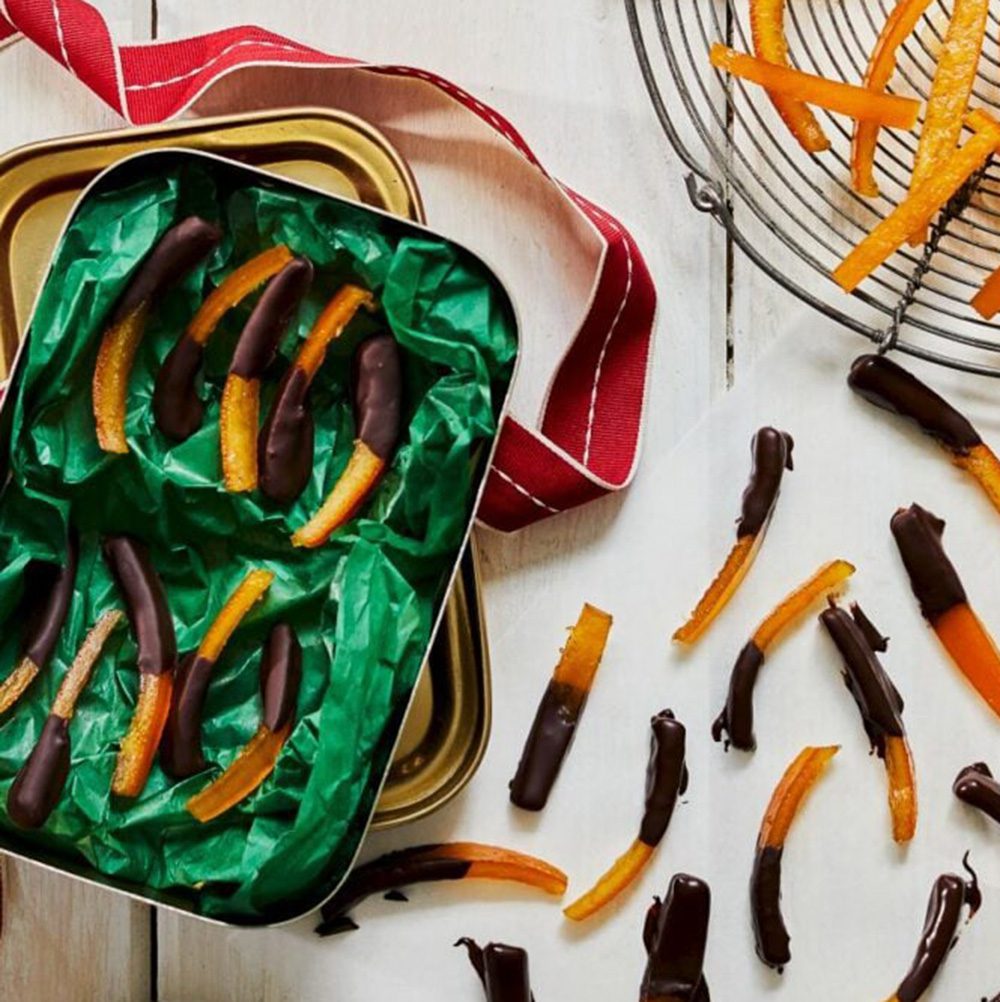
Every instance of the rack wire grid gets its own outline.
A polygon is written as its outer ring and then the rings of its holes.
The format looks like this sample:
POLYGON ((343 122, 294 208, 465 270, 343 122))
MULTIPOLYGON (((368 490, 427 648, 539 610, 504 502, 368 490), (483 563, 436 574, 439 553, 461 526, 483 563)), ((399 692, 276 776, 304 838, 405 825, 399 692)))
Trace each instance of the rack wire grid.
MULTIPOLYGON (((930 230, 925 246, 898 251, 849 297, 829 277, 833 268, 907 193, 919 132, 881 129, 876 159, 877 198, 856 194, 849 183, 852 120, 814 108, 833 146, 821 154, 806 154, 785 127, 764 90, 713 69, 708 50, 716 41, 752 53, 749 0, 624 0, 642 74, 660 124, 689 171, 687 182, 692 204, 722 224, 742 251, 777 282, 822 313, 870 339, 882 350, 894 349, 954 368, 1000 377, 1000 329, 977 315, 968 302, 1000 261, 1000 175, 994 159, 948 203, 930 230)), ((787 0, 785 22, 792 66, 856 85, 863 80, 869 55, 896 0, 787 0)), ((898 66, 888 91, 926 100, 951 12, 951 1, 932 0, 916 30, 898 51, 898 66)), ((991 109, 1000 104, 1000 0, 993 0, 972 105, 991 109)))

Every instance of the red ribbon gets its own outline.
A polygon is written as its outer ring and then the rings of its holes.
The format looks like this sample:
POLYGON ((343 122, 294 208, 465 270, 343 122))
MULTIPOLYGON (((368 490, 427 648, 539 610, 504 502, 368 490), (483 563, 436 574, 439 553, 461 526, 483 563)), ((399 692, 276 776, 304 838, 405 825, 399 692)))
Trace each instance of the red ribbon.
POLYGON ((418 78, 441 90, 511 144, 538 171, 541 182, 558 187, 598 232, 606 247, 595 276, 590 308, 556 369, 537 428, 506 416, 478 515, 484 523, 504 531, 514 530, 626 486, 635 473, 642 424, 656 296, 650 273, 632 236, 618 220, 549 176, 514 126, 497 112, 440 76, 406 66, 373 66, 324 53, 258 27, 239 27, 167 43, 117 46, 102 14, 82 0, 0 0, 0 42, 22 33, 90 87, 103 100, 131 123, 144 124, 166 120, 183 112, 225 72, 248 64, 275 63, 316 67, 354 66, 389 75, 418 78))

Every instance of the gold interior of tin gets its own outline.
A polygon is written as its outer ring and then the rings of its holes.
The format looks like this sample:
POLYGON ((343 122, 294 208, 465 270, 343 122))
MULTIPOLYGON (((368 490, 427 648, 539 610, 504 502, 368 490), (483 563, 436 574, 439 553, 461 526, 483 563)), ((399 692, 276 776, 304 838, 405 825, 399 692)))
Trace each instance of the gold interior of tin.
MULTIPOLYGON (((0 158, 0 259, 6 263, 0 277, 0 370, 5 378, 59 237, 80 192, 100 171, 126 156, 149 149, 182 146, 222 155, 416 221, 424 221, 417 188, 405 163, 379 133, 353 116, 316 109, 296 110, 195 120, 148 128, 71 137, 21 148, 0 158)), ((463 788, 479 764, 489 733, 489 670, 472 542, 447 602, 439 634, 417 685, 372 825, 376 830, 393 827, 429 814, 463 788)))

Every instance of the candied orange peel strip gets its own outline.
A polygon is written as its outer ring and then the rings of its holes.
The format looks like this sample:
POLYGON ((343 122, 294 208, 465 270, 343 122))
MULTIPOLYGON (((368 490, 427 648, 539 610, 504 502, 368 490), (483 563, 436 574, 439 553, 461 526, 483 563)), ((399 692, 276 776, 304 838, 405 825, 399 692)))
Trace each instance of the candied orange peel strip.
POLYGON ((329 345, 338 338, 360 308, 374 309, 375 299, 368 290, 349 283, 340 288, 321 313, 301 346, 293 364, 304 372, 310 382, 322 365, 329 345))
MULTIPOLYGON (((898 49, 911 34, 932 0, 899 0, 885 23, 869 59, 863 83, 866 89, 879 93, 884 92, 896 68, 898 49)), ((861 194, 873 197, 879 195, 879 189, 874 177, 874 160, 880 128, 878 123, 858 119, 855 123, 852 137, 851 160, 852 184, 855 190, 861 194)))
POLYGON ((231 372, 227 377, 222 396, 220 415, 220 442, 223 477, 226 488, 231 492, 247 492, 255 489, 258 481, 257 458, 257 443, 260 404, 259 399, 260 383, 259 379, 247 379, 231 372))
POLYGON ((186 335, 199 344, 205 344, 226 312, 237 305, 245 298, 275 275, 292 260, 293 254, 287 246, 279 244, 260 253, 229 273, 217 287, 207 296, 186 328, 186 335))
POLYGON ((885 739, 885 764, 889 785, 888 797, 892 822, 893 841, 901 844, 912 840, 915 834, 918 814, 915 777, 911 751, 906 738, 889 735, 885 739))
POLYGON ((975 689, 996 714, 1000 716, 1000 654, 993 640, 974 611, 965 602, 954 605, 936 617, 931 625, 952 659, 975 689))
POLYGON ((1000 309, 1000 268, 996 268, 988 277, 980 289, 969 303, 984 319, 991 319, 1000 309))
POLYGON ((572 629, 559 661, 552 674, 552 682, 569 686, 585 694, 590 691, 604 651, 613 621, 613 616, 586 602, 576 624, 572 629))
POLYGON ((481 879, 511 881, 534 887, 554 896, 561 896, 567 888, 567 877, 561 870, 541 859, 511 850, 485 844, 457 842, 444 844, 438 847, 435 854, 438 858, 450 858, 470 861, 470 866, 465 876, 481 879))
POLYGON ((101 615, 95 624, 87 634, 67 672, 61 682, 51 708, 51 713, 67 720, 72 718, 79 697, 89 682, 93 669, 99 658, 108 639, 123 620, 123 613, 118 610, 111 610, 101 615))
POLYGON ((775 788, 761 824, 757 844, 758 851, 765 848, 782 848, 792 824, 807 796, 823 774, 830 761, 839 751, 840 745, 814 747, 809 745, 803 749, 788 767, 775 788))
POLYGON ((573 921, 583 921, 592 916, 619 895, 636 880, 651 858, 655 848, 647 844, 640 839, 636 839, 624 855, 619 857, 608 871, 602 875, 593 888, 564 910, 565 916, 573 921))
POLYGON ((710 49, 710 60, 713 66, 734 76, 762 86, 771 93, 795 99, 855 118, 878 122, 881 126, 910 129, 916 124, 920 102, 913 99, 886 94, 874 93, 864 88, 774 64, 715 42, 710 49))
POLYGON ((912 233, 927 225, 932 217, 988 159, 1000 144, 1000 123, 982 111, 976 110, 967 116, 966 121, 975 131, 965 144, 940 164, 939 168, 920 187, 913 191, 854 248, 833 272, 833 277, 846 292, 852 291, 869 275, 899 249, 912 233))
MULTIPOLYGON (((976 76, 985 34, 989 0, 955 0, 949 25, 939 53, 920 136, 910 187, 914 191, 941 169, 958 145, 964 115, 967 110, 976 76)), ((924 243, 926 227, 919 227, 909 238, 912 247, 924 243)))
POLYGON ((817 601, 827 595, 837 592, 855 571, 855 566, 846 561, 839 559, 823 565, 806 581, 790 594, 770 613, 753 634, 752 641, 761 652, 765 652, 781 632, 804 614, 817 601))
MULTIPOLYGON (((785 0, 750 0, 750 19, 754 52, 757 57, 772 64, 789 67, 788 47, 784 26, 785 0)), ((768 93, 773 105, 792 134, 806 152, 815 153, 829 149, 831 143, 810 108, 800 100, 783 95, 768 93)))
POLYGON ((966 454, 952 454, 952 463, 974 477, 988 497, 994 508, 1000 511, 1000 461, 990 448, 983 442, 969 448, 966 454))
POLYGON ((7 712, 21 697, 39 673, 40 668, 29 656, 23 656, 14 669, 0 685, 0 715, 7 712))
POLYGON ((112 793, 124 797, 137 797, 145 787, 170 709, 173 680, 170 671, 156 675, 145 672, 140 674, 140 685, 138 699, 128 732, 122 741, 112 780, 112 793))
POLYGON ((128 384, 135 355, 144 332, 148 313, 148 305, 141 304, 107 329, 102 337, 92 383, 92 404, 98 442, 102 451, 124 455, 129 449, 125 433, 128 384))
POLYGON ((264 595, 273 581, 275 575, 271 571, 260 569, 252 569, 246 575, 222 607, 204 636, 197 650, 198 655, 214 662, 218 659, 233 633, 251 609, 264 595))
POLYGON ((223 773, 207 787, 187 801, 186 808, 198 821, 205 823, 221 815, 255 791, 273 771, 279 754, 291 730, 292 725, 291 721, 276 732, 262 724, 253 736, 223 773))
POLYGON ((311 548, 322 545, 334 531, 348 521, 378 482, 387 464, 361 440, 357 440, 347 466, 323 504, 309 520, 292 535, 293 546, 311 548))

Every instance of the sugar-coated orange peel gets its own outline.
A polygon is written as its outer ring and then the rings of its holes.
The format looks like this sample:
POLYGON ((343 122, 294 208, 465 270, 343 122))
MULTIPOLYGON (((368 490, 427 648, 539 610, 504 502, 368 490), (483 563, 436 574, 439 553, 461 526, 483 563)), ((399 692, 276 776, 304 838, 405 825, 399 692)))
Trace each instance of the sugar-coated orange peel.
POLYGON ((378 482, 386 466, 386 461, 375 453, 365 442, 357 440, 346 468, 323 504, 305 525, 296 530, 292 537, 293 546, 312 548, 322 545, 334 531, 351 518, 378 482))
POLYGON ((1000 717, 1000 654, 994 641, 974 611, 965 603, 959 603, 937 616, 931 624, 938 637, 954 662, 971 684, 996 714, 1000 717))
POLYGON ((996 510, 1000 512, 1000 461, 989 446, 984 443, 980 443, 969 448, 965 454, 953 454, 951 458, 954 464, 975 478, 996 510))
POLYGON ((625 853, 617 859, 610 869, 600 877, 594 887, 564 910, 565 916, 573 921, 584 921, 596 913, 621 894, 630 884, 634 882, 650 861, 655 847, 646 844, 640 839, 636 839, 625 853))
POLYGON ((372 309, 376 301, 368 290, 354 284, 347 284, 339 289, 320 314, 300 348, 293 364, 304 372, 310 382, 322 365, 329 345, 338 338, 360 308, 372 309))
MULTIPOLYGON (((785 0, 750 0, 750 19, 754 52, 757 57, 769 63, 789 67, 788 45, 784 27, 785 0)), ((769 93, 770 100, 792 134, 806 152, 815 153, 829 149, 830 142, 812 111, 803 101, 784 95, 769 93)))
POLYGON ((260 786, 273 770, 279 754, 292 728, 290 722, 276 732, 272 731, 265 725, 261 725, 254 735, 224 772, 207 787, 187 801, 186 808, 198 821, 205 823, 219 816, 244 799, 260 786))
POLYGON ((969 303, 984 319, 992 319, 995 314, 1000 311, 1000 268, 996 268, 988 277, 980 289, 969 303))
POLYGON ((774 791, 763 818, 759 832, 757 843, 758 850, 766 848, 783 848, 789 831, 806 798, 822 775, 833 757, 838 753, 840 745, 815 747, 808 746, 802 750, 785 771, 774 791))
POLYGON ((236 629, 252 608, 264 595, 273 581, 274 575, 272 571, 256 568, 249 571, 219 611, 203 638, 197 650, 199 656, 212 661, 216 661, 236 629))
POLYGON ((934 215, 990 157, 1000 144, 1000 123, 979 109, 966 116, 966 121, 974 130, 974 135, 949 157, 945 159, 928 179, 913 191, 854 248, 833 272, 833 278, 847 292, 853 291, 862 281, 899 249, 909 236, 925 227, 934 215))
POLYGON ((129 451, 125 431, 128 383, 136 352, 144 332, 148 313, 148 304, 142 303, 108 328, 101 341, 92 385, 92 403, 98 442, 102 451, 124 455, 129 451))
POLYGON ((19 661, 14 669, 0 685, 0 714, 6 713, 21 697, 39 673, 40 667, 28 656, 24 656, 19 661))
POLYGON ((118 796, 132 798, 137 797, 144 789, 169 714, 173 684, 172 671, 155 674, 141 671, 138 699, 129 729, 121 744, 112 781, 112 792, 118 796))
POLYGON ((220 432, 221 456, 224 482, 228 491, 235 493, 253 491, 257 485, 257 441, 260 405, 260 382, 257 378, 248 379, 230 372, 225 382, 220 409, 220 432))
POLYGON ((612 616, 589 603, 585 603, 576 624, 571 631, 558 663, 553 672, 552 679, 554 683, 569 686, 584 694, 589 693, 601 661, 613 621, 612 616))
MULTIPOLYGON (((955 0, 950 21, 940 50, 927 104, 909 190, 913 193, 926 181, 942 169, 957 147, 977 71, 984 39, 990 0, 955 0)), ((910 245, 917 246, 924 243, 926 227, 921 226, 909 238, 910 245)))
POLYGON ((280 244, 267 249, 249 260, 228 274, 218 286, 207 296, 186 328, 186 335, 202 346, 207 342, 225 313, 235 306, 279 272, 292 260, 293 255, 287 246, 280 244))
POLYGON ((913 839, 916 829, 918 813, 915 776, 911 751, 906 737, 888 736, 885 739, 885 765, 889 786, 888 798, 892 823, 893 840, 901 845, 913 839))
MULTIPOLYGON (((869 59, 863 83, 866 89, 879 93, 884 92, 896 69, 897 53, 901 45, 911 34, 932 0, 899 0, 885 23, 869 59)), ((858 119, 855 123, 852 138, 851 159, 852 185, 858 193, 872 197, 879 195, 879 189, 874 177, 874 159, 880 127, 878 123, 858 119)))
POLYGON ((710 49, 710 60, 713 66, 732 75, 764 87, 770 93, 795 99, 855 118, 877 122, 883 126, 910 130, 916 123, 920 107, 919 101, 894 95, 874 93, 864 88, 778 65, 732 49, 716 42, 710 49))

